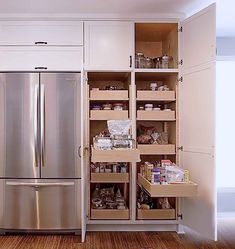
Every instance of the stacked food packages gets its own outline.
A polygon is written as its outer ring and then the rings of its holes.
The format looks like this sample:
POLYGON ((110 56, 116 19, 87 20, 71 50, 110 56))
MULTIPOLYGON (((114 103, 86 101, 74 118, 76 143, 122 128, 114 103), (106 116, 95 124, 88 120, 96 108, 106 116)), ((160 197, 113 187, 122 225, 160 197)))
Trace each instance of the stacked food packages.
POLYGON ((153 184, 160 184, 179 183, 185 183, 189 182, 189 171, 185 170, 173 163, 169 160, 163 160, 154 163, 146 162, 140 166, 140 174, 153 184))

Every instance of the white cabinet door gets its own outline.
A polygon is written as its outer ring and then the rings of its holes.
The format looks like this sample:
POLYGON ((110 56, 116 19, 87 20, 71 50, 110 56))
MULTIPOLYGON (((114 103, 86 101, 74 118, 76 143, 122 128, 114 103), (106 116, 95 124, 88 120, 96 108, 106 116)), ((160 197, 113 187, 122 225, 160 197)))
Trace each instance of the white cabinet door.
POLYGON ((43 46, 39 47, 28 47, 24 46, 20 47, 14 46, 5 46, 0 48, 0 71, 54 71, 81 71, 82 67, 83 59, 83 47, 47 47, 43 46))
POLYGON ((192 181, 198 183, 198 196, 194 198, 185 198, 182 205, 183 217, 183 224, 206 237, 215 240, 217 235, 216 220, 216 185, 214 152, 215 140, 215 98, 216 84, 215 80, 216 76, 215 65, 216 48, 215 47, 216 34, 215 29, 215 5, 212 5, 183 22, 183 31, 181 37, 181 55, 183 59, 183 67, 181 71, 183 78, 183 82, 179 85, 180 97, 180 143, 183 147, 183 151, 179 154, 181 163, 185 169, 189 169, 192 181))
POLYGON ((107 70, 111 69, 116 70, 123 70, 130 69, 132 66, 134 31, 133 22, 121 21, 90 21, 85 23, 85 69, 100 69, 107 70))
POLYGON ((0 21, 0 45, 61 45, 83 45, 83 22, 79 21, 0 21))

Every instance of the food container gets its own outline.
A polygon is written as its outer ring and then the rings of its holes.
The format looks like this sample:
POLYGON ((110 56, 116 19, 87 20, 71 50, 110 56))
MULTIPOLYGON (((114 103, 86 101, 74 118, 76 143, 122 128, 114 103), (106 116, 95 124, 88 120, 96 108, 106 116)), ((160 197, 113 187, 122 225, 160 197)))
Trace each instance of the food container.
POLYGON ((112 108, 112 104, 103 104, 102 106, 103 110, 111 110, 112 108))
POLYGON ((92 110, 101 110, 101 106, 99 105, 93 105, 92 108, 92 110))
POLYGON ((145 58, 143 53, 139 52, 137 54, 136 52, 135 59, 135 67, 138 68, 144 68, 145 62, 145 58))
POLYGON ((163 69, 168 69, 169 67, 169 63, 172 58, 172 57, 167 55, 163 55, 162 58, 162 64, 161 62, 162 66, 163 69))
POLYGON ((150 88, 152 91, 156 91, 157 89, 157 85, 158 87, 157 82, 153 82, 151 83, 150 84, 150 88))
POLYGON ((148 57, 146 57, 145 60, 145 68, 153 68, 153 59, 148 57))
POLYGON ((143 106, 139 106, 138 110, 139 109, 140 110, 144 110, 144 107, 143 106))
POLYGON ((156 111, 160 111, 162 109, 159 107, 154 107, 153 110, 156 111))
POLYGON ((152 111, 153 109, 153 104, 145 104, 145 111, 152 111))
POLYGON ((117 111, 121 111, 125 108, 123 108, 123 104, 121 103, 114 103, 113 105, 113 109, 117 111))
POLYGON ((131 135, 114 135, 112 138, 113 148, 116 149, 125 149, 132 148, 134 147, 134 143, 131 135))
POLYGON ((161 68, 161 63, 162 57, 157 57, 153 59, 153 63, 154 67, 158 69, 161 68))
POLYGON ((94 139, 94 145, 95 149, 107 150, 111 150, 112 148, 112 141, 110 137, 103 137, 95 136, 94 139))

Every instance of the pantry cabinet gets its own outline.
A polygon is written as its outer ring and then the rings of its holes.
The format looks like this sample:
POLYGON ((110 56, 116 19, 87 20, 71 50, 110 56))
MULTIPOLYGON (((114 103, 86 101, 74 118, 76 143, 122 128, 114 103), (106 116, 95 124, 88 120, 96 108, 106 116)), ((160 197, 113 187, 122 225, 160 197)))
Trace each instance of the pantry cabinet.
POLYGON ((92 70, 90 69, 98 70, 102 69, 105 70, 122 70, 131 69, 133 64, 133 43, 134 39, 133 28, 133 22, 125 21, 90 21, 85 23, 85 63, 85 70, 92 70))
POLYGON ((137 68, 133 65, 131 72, 127 71, 127 66, 120 66, 114 58, 113 64, 105 64, 108 57, 119 52, 125 57, 122 48, 115 49, 112 40, 114 36, 112 32, 107 36, 103 34, 105 22, 89 22, 85 24, 85 66, 87 70, 86 79, 87 94, 89 98, 87 102, 88 132, 88 143, 91 153, 88 164, 88 169, 91 162, 128 162, 128 172, 123 174, 117 173, 88 173, 89 188, 88 192, 88 228, 93 229, 102 225, 112 230, 112 223, 121 226, 125 224, 136 226, 145 224, 147 230, 149 224, 155 224, 161 230, 160 226, 168 224, 170 230, 177 223, 179 232, 182 226, 188 227, 211 239, 216 239, 215 166, 214 160, 215 86, 215 6, 214 4, 180 23, 148 22, 134 22, 133 31, 128 32, 134 36, 130 40, 134 40, 135 53, 142 52, 147 56, 152 58, 166 54, 173 56, 167 68, 137 68), (109 109, 109 117, 102 111, 92 110, 92 107, 106 103, 112 103, 117 102, 126 103, 129 108, 125 111, 120 111, 121 119, 130 118, 132 125, 132 135, 136 142, 136 147, 130 151, 103 151, 95 150, 92 146, 93 142, 92 138, 107 127, 106 120, 115 119, 115 111, 109 109), (156 185, 151 183, 140 174, 140 165, 146 161, 157 161, 167 158, 190 171, 190 182, 181 184, 156 185), (127 204, 125 211, 115 210, 112 215, 110 210, 97 210, 93 208, 91 197, 97 183, 104 186, 113 186, 121 189, 127 204), (168 144, 139 144, 137 130, 139 126, 156 127, 159 131, 168 133, 168 144), (137 208, 138 190, 143 189, 154 201, 167 196, 171 205, 171 209, 154 209, 146 210, 137 208), (167 110, 146 111, 139 108, 147 103, 151 103, 155 106, 164 105, 167 110), (149 84, 157 81, 161 85, 167 85, 166 91, 151 91, 149 84), (110 54, 104 57, 106 45, 104 41, 110 41, 109 48, 110 54), (104 89, 108 84, 118 88, 112 91, 104 89), (103 45, 96 44, 96 37, 100 40, 104 36, 103 45), (97 31, 100 35, 93 36, 97 31), (122 115, 126 112, 127 116, 122 115))

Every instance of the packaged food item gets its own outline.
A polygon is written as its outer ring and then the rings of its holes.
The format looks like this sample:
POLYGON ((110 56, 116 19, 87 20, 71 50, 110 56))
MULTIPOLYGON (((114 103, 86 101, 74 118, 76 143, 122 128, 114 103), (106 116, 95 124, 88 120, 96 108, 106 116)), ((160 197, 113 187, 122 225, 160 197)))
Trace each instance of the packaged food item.
POLYGON ((113 109, 117 111, 121 111, 125 108, 123 108, 123 103, 114 103, 113 105, 113 109))
POLYGON ((160 209, 170 209, 171 207, 171 206, 167 197, 160 197, 162 198, 158 198, 158 202, 157 207, 160 209))
POLYGON ((188 183, 190 181, 189 170, 184 170, 184 182, 188 183))
POLYGON ((175 165, 171 165, 173 166, 167 166, 165 167, 166 173, 166 181, 169 183, 179 182, 183 182, 184 180, 184 170, 181 168, 175 165))
POLYGON ((161 169, 159 168, 153 168, 152 170, 152 174, 151 183, 154 184, 160 184, 161 180, 161 169))
POLYGON ((153 104, 145 104, 145 111, 152 111, 153 109, 153 104))

